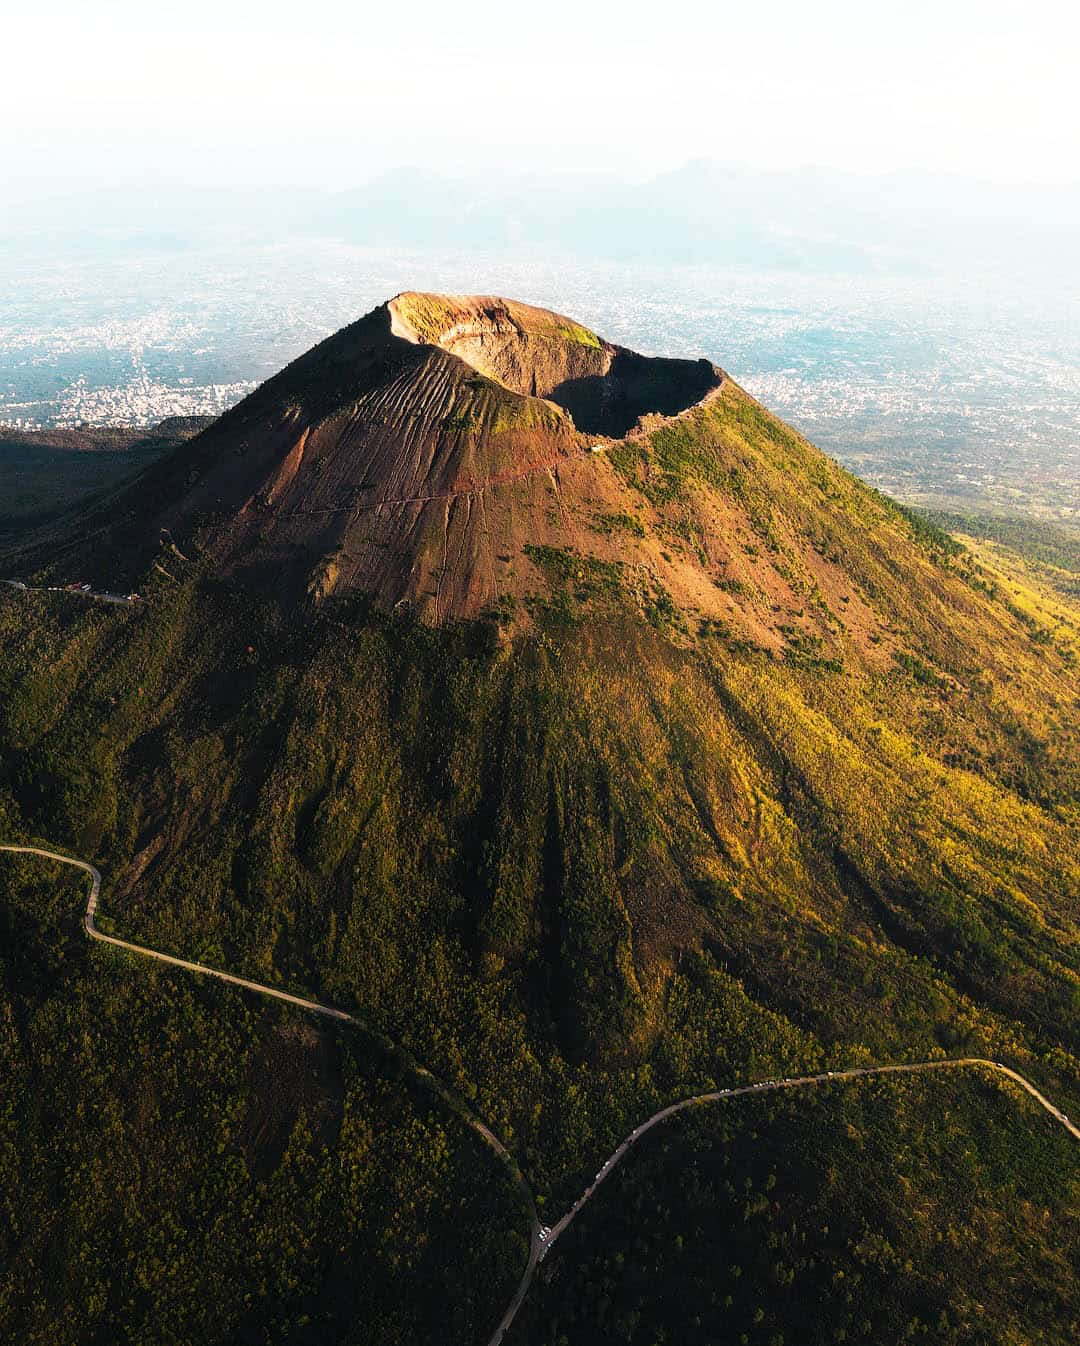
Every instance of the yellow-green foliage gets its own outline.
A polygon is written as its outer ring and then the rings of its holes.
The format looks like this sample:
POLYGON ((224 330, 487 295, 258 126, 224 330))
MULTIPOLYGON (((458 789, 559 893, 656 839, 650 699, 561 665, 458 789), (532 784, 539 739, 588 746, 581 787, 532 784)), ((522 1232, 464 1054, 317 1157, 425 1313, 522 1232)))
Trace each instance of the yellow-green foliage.
POLYGON ((996 592, 1026 627, 1033 642, 1045 644, 1052 643, 1075 654, 1080 653, 1080 570, 1027 559, 995 542, 961 535, 973 558, 980 578, 992 592, 996 592))
MULTIPOLYGON (((4 664, 4 805, 35 831, 96 854, 118 876, 151 834, 165 841, 117 915, 133 937, 324 992, 363 1011, 476 1099, 487 1117, 519 1138, 519 1157, 542 1182, 571 1183, 629 1116, 706 1080, 741 1078, 770 1059, 773 1047, 700 1036, 675 1012, 684 988, 678 950, 698 947, 782 1018, 803 1062, 926 1054, 958 1044, 1054 1071, 1057 1088, 1077 1087, 1078 1000, 1076 757, 1067 741, 1045 740, 1025 688, 1051 676, 1045 651, 1031 650, 1011 681, 927 687, 898 667, 872 674, 794 666, 710 636, 674 644, 622 604, 623 580, 615 569, 603 623, 548 624, 499 654, 480 628, 430 632, 328 601, 312 628, 291 629, 207 584, 160 597, 139 614, 78 610, 13 596, 0 604, 0 620, 22 653, 4 664)), ((560 585, 607 585, 608 571, 561 551, 536 557, 560 585)), ((1076 708, 1061 702, 1051 713, 1075 735, 1076 708)))

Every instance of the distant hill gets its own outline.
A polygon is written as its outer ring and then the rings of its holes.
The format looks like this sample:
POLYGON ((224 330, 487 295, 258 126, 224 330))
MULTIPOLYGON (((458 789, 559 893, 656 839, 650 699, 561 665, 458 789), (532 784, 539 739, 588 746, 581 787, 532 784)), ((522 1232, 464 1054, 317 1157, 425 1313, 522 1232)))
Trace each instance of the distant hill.
POLYGON ((4 238, 25 249, 41 246, 98 255, 143 245, 165 252, 195 248, 209 240, 264 240, 318 236, 365 246, 550 258, 554 255, 633 262, 647 267, 684 264, 822 274, 978 275, 983 272, 1056 281, 1075 276, 1075 237, 1080 226, 1080 190, 1074 185, 1004 184, 911 170, 876 174, 817 167, 777 170, 746 164, 698 160, 638 181, 608 176, 541 173, 518 168, 480 177, 445 175, 418 168, 401 167, 337 191, 178 191, 153 193, 98 193, 24 206, 12 201, 0 207, 4 238))
POLYGON ((151 428, 81 427, 67 429, 27 430, 0 427, 0 542, 19 533, 111 486, 149 464, 156 457, 206 428, 212 417, 169 417, 151 428))

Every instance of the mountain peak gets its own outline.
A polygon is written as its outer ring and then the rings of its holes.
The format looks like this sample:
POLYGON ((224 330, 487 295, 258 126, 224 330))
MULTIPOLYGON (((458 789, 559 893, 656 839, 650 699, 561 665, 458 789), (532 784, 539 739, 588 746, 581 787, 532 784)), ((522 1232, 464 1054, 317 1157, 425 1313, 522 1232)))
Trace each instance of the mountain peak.
POLYGON ((926 567, 896 511, 769 413, 707 360, 648 358, 604 339, 583 324, 547 309, 495 296, 439 295, 408 290, 314 347, 86 521, 86 532, 111 537, 112 565, 124 563, 137 587, 161 537, 197 543, 219 574, 295 604, 362 591, 387 610, 404 606, 430 624, 492 615, 510 631, 550 618, 575 621, 636 614, 677 642, 720 629, 736 641, 792 658, 880 665, 892 658, 895 614, 875 598, 895 588, 890 576, 902 553, 912 576, 926 567))
POLYGON ((415 344, 434 346, 456 357, 513 393, 549 400, 569 412, 578 428, 586 432, 623 437, 645 413, 672 415, 699 401, 720 384, 722 376, 708 361, 650 359, 606 341, 578 321, 550 310, 495 296, 473 296, 404 292, 388 302, 392 334, 415 344))

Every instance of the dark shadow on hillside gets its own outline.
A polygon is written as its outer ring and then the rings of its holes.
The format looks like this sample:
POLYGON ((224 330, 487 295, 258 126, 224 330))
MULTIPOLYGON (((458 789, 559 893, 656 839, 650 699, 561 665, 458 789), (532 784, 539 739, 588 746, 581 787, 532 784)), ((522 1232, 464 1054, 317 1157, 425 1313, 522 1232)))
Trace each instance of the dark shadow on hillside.
POLYGON ((567 380, 547 394, 548 398, 569 411, 579 430, 621 439, 633 427, 641 416, 650 412, 668 416, 675 415, 700 401, 723 381, 720 371, 706 359, 694 360, 645 357, 628 351, 618 351, 607 374, 567 380))

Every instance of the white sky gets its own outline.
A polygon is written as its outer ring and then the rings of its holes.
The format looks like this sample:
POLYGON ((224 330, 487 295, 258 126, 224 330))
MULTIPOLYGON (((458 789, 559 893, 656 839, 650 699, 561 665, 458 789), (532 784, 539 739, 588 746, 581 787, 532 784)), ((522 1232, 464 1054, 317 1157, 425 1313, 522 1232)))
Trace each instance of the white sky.
POLYGON ((702 156, 782 168, 815 163, 871 171, 913 167, 1013 181, 1075 181, 1080 175, 1080 5, 1042 0, 1008 3, 999 0, 710 0, 543 0, 527 7, 508 0, 388 0, 377 9, 365 0, 265 0, 255 4, 203 0, 25 0, 5 6, 3 79, 0 83, 0 187, 9 202, 89 186, 353 186, 383 169, 406 163, 451 171, 561 169, 644 177, 702 156))

